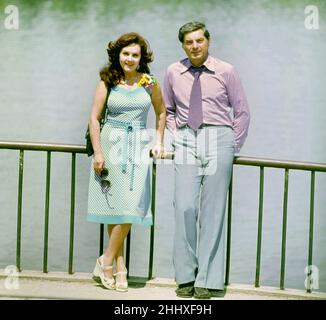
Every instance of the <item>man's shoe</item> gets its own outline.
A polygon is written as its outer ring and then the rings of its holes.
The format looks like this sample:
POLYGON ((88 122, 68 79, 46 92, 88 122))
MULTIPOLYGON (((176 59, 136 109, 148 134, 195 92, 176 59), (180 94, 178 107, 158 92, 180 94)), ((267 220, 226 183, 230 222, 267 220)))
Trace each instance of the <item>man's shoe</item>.
POLYGON ((177 289, 175 291, 177 296, 180 297, 187 298, 191 298, 193 296, 194 292, 194 288, 193 284, 189 284, 191 285, 179 285, 177 289))
POLYGON ((211 295, 208 289, 207 288, 195 287, 194 290, 194 297, 198 299, 210 299, 211 297, 211 295))
POLYGON ((220 298, 224 297, 226 293, 226 290, 224 289, 208 289, 209 293, 210 293, 211 297, 215 297, 220 298))

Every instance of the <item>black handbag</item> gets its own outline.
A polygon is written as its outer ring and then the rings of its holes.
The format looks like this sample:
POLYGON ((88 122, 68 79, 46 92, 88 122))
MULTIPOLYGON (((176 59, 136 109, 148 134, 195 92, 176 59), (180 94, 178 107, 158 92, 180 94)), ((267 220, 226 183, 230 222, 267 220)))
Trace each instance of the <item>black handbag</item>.
MULTIPOLYGON (((104 106, 101 113, 99 122, 100 124, 100 131, 101 131, 106 121, 107 115, 107 102, 110 90, 108 87, 107 92, 107 94, 104 106)), ((93 155, 94 153, 94 152, 91 140, 89 128, 89 124, 85 135, 86 143, 86 150, 88 157, 93 155)))

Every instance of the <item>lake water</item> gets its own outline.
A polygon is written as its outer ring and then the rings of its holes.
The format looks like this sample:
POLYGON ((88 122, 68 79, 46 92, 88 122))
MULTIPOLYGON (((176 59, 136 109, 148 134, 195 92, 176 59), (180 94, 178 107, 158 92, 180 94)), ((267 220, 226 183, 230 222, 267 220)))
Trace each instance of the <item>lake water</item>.
MULTIPOLYGON (((106 63, 106 44, 123 33, 131 31, 140 32, 150 42, 155 58, 151 70, 162 84, 165 70, 168 65, 185 56, 177 37, 178 27, 191 20, 200 20, 205 22, 211 34, 210 53, 234 65, 239 72, 246 92, 252 115, 250 130, 247 140, 240 154, 244 156, 318 162, 326 162, 326 92, 324 88, 326 82, 325 1, 312 1, 319 11, 319 30, 310 30, 305 27, 307 1, 202 1, 62 1, 15 1, 19 11, 19 30, 5 29, 5 7, 12 2, 0 0, 0 140, 79 144, 84 144, 84 135, 100 67, 106 63)), ((255 274, 259 183, 259 168, 236 166, 234 170, 234 188, 231 269, 230 282, 253 283, 255 274)), ((22 231, 22 269, 42 270, 46 163, 46 153, 25 152, 22 231)), ((289 189, 285 286, 303 289, 308 255, 310 173, 290 171, 289 189)), ((70 200, 70 178, 71 156, 54 152, 52 157, 49 244, 49 270, 68 270, 70 200)), ((280 267, 284 172, 276 169, 265 169, 264 211, 261 268, 261 285, 279 286, 280 267)), ((17 208, 18 164, 19 152, 0 149, 0 269, 15 263, 17 208)), ((154 276, 173 277, 172 250, 174 219, 172 204, 173 182, 173 168, 170 162, 158 165, 154 276)), ((87 194, 90 159, 80 155, 77 159, 76 214, 74 271, 91 272, 98 252, 99 225, 86 222, 87 194)), ((316 173, 314 246, 313 263, 319 269, 319 290, 326 292, 326 215, 326 175, 316 173)), ((131 264, 130 275, 146 275, 148 263, 149 230, 135 226, 132 231, 131 264)), ((154 129, 154 112, 150 112, 147 126, 154 129)), ((167 133, 166 146, 170 142, 167 133)))

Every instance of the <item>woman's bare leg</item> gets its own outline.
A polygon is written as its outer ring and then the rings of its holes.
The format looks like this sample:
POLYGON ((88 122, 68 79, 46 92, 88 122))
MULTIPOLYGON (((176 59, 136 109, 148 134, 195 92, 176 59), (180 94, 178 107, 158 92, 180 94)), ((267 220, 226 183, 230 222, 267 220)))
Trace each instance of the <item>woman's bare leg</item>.
MULTIPOLYGON (((116 261, 116 266, 117 272, 125 270, 123 246, 124 245, 124 241, 130 230, 132 224, 119 224, 115 225, 108 225, 109 240, 108 245, 105 251, 104 256, 104 265, 109 266, 113 265, 115 259, 116 261)), ((112 278, 113 274, 113 269, 104 272, 105 276, 112 278)), ((121 277, 119 281, 125 281, 125 277, 121 277)))

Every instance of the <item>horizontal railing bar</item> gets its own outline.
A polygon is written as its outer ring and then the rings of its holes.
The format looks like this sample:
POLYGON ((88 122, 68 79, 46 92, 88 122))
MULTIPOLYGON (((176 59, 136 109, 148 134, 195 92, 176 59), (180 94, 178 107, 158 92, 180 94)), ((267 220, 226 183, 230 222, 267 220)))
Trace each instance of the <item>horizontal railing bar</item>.
POLYGON ((326 163, 299 162, 299 161, 278 160, 274 159, 253 158, 249 157, 235 157, 234 164, 239 165, 257 166, 264 167, 268 167, 299 170, 317 171, 326 172, 326 163))
POLYGON ((0 149, 9 149, 39 151, 65 152, 82 153, 86 153, 86 147, 82 145, 61 144, 45 143, 24 142, 0 141, 0 149))
MULTIPOLYGON (((326 163, 319 163, 296 161, 283 160, 249 157, 240 156, 234 158, 234 165, 241 165, 265 167, 279 168, 297 170, 317 171, 322 172, 326 172, 326 163)), ((23 142, 0 141, 0 149, 30 150, 41 151, 64 152, 69 152, 86 154, 86 147, 83 145, 61 144, 45 143, 23 142)), ((174 159, 174 153, 169 151, 164 159, 174 159)), ((152 156, 152 153, 149 154, 152 156)))

